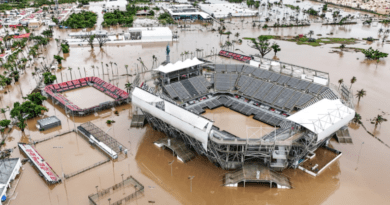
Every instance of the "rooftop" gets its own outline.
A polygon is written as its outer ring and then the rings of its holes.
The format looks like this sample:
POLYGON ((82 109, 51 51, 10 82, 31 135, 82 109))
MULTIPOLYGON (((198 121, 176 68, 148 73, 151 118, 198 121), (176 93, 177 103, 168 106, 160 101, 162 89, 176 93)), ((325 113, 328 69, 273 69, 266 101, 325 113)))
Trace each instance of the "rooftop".
POLYGON ((18 162, 19 158, 11 158, 9 159, 4 159, 0 160, 0 184, 7 184, 18 162))

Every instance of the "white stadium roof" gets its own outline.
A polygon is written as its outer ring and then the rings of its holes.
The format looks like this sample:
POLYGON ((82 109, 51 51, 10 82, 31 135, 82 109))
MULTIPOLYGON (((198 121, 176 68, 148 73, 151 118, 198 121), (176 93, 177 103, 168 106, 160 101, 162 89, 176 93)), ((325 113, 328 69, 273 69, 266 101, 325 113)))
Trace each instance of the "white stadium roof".
POLYGON ((191 67, 194 66, 203 64, 205 63, 201 61, 195 57, 196 58, 190 59, 188 59, 182 62, 183 61, 179 61, 174 64, 170 63, 169 62, 166 66, 161 65, 155 70, 164 73, 168 73, 191 67))
POLYGON ((213 122, 207 119, 197 115, 180 107, 162 99, 146 91, 136 87, 132 93, 132 103, 146 112, 151 113, 158 118, 163 121, 179 129, 188 135, 201 142, 205 150, 207 150, 208 135, 212 128, 213 122), (156 103, 164 102, 164 110, 156 107, 156 103))
POLYGON ((303 126, 318 135, 317 142, 327 137, 338 130, 345 125, 351 120, 355 117, 355 111, 341 103, 340 99, 336 100, 322 99, 322 100, 294 114, 287 118, 287 119, 296 123, 303 126))

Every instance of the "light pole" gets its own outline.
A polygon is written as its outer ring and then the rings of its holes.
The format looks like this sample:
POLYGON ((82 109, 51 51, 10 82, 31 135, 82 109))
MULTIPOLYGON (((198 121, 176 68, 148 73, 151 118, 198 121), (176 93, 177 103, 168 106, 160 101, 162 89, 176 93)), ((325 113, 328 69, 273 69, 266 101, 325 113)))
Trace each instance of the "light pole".
POLYGON ((132 155, 131 142, 132 141, 128 141, 130 145, 129 149, 130 155, 132 155))
POLYGON ((172 160, 172 161, 168 163, 171 167, 171 176, 173 176, 172 171, 172 167, 174 160, 172 160))
POLYGON ((358 169, 358 164, 360 157, 361 152, 363 144, 365 143, 363 142, 362 141, 361 147, 359 151, 357 162, 357 165, 355 171, 358 169))
MULTIPOLYGON (((60 162, 61 166, 62 176, 64 179, 64 175, 62 163, 61 150, 59 150, 59 154, 60 162)), ((53 149, 61 149, 64 147, 53 147, 53 149)))
POLYGON ((195 176, 189 176, 188 178, 190 181, 190 192, 192 192, 192 181, 195 176))
POLYGON ((125 174, 121 174, 123 187, 124 195, 125 193, 124 182, 123 175, 125 174))
POLYGON ((97 196, 99 202, 99 200, 98 187, 99 186, 95 186, 95 187, 97 191, 97 196))
POLYGON ((154 199, 152 190, 156 187, 152 186, 148 186, 148 187, 151 191, 152 199, 154 199))

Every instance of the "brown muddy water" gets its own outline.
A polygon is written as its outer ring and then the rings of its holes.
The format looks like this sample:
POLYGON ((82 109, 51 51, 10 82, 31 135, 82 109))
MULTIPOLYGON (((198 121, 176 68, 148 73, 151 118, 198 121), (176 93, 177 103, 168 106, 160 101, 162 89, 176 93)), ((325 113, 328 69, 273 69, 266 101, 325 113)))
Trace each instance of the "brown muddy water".
POLYGON ((88 87, 84 87, 68 91, 61 93, 62 95, 68 99, 73 103, 83 109, 99 105, 101 103, 102 103, 115 100, 113 98, 98 90, 93 87, 87 86, 88 87))
POLYGON ((206 112, 202 114, 205 117, 213 121, 214 121, 214 126, 220 127, 220 130, 224 130, 229 132, 241 138, 256 138, 258 139, 267 134, 273 131, 275 128, 267 124, 261 122, 257 120, 253 119, 253 115, 248 117, 244 115, 229 109, 225 107, 220 107, 212 110, 206 109, 206 112))
POLYGON ((53 168, 57 175, 62 176, 62 172, 67 175, 83 169, 96 163, 106 160, 108 157, 100 151, 95 147, 90 145, 84 138, 74 132, 73 132, 49 140, 36 145, 36 149, 45 160, 53 168))
MULTIPOLYGON (((68 117, 64 110, 50 101, 43 102, 49 111, 42 117, 56 115, 61 121, 63 126, 40 132, 34 127, 38 118, 29 120, 27 129, 23 134, 17 127, 11 130, 3 148, 16 148, 11 157, 24 157, 17 149, 17 143, 46 138, 71 129, 84 122, 91 121, 130 149, 127 158, 106 163, 69 179, 60 184, 49 187, 28 162, 25 166, 14 194, 9 197, 11 205, 27 204, 32 205, 71 205, 88 204, 88 195, 96 192, 96 185, 100 191, 121 181, 121 174, 127 176, 131 175, 145 186, 145 193, 136 201, 127 204, 148 204, 148 200, 153 200, 158 204, 387 204, 390 199, 390 177, 388 173, 390 166, 390 150, 365 132, 362 127, 350 126, 350 131, 354 144, 350 145, 339 144, 332 140, 330 144, 344 155, 316 178, 297 170, 287 169, 282 173, 290 177, 294 188, 290 190, 271 189, 267 186, 253 186, 234 188, 222 187, 222 176, 226 171, 216 167, 203 156, 198 156, 193 160, 185 164, 178 161, 170 151, 157 148, 152 142, 166 135, 154 130, 148 125, 143 128, 129 128, 134 109, 131 104, 118 107, 85 117, 68 117), (189 175, 194 176, 192 194, 190 190, 189 175), (111 126, 106 124, 106 120, 115 120, 111 126), (172 177, 169 162, 173 160, 172 177), (120 115, 113 114, 116 109, 120 115)), ((368 93, 355 108, 362 115, 364 123, 368 130, 374 131, 374 127, 367 121, 383 111, 388 112, 390 72, 387 59, 381 61, 376 69, 375 62, 367 61, 362 53, 344 52, 337 54, 329 53, 336 44, 314 47, 283 41, 277 41, 283 50, 276 55, 281 61, 323 71, 330 73, 330 81, 335 84, 342 77, 347 84, 354 75, 358 81, 352 85, 352 90, 364 89, 368 93)), ((86 47, 72 46, 62 66, 73 70, 64 69, 55 71, 59 82, 86 76, 97 76, 123 89, 126 81, 133 81, 133 76, 123 76, 126 72, 125 65, 129 65, 129 73, 133 73, 142 67, 137 60, 140 56, 148 69, 155 67, 165 59, 165 43, 148 43, 116 46, 104 46, 103 49, 86 47), (158 59, 158 64, 153 65, 152 58, 154 54, 158 59), (117 64, 110 66, 110 61, 117 64)), ((263 34, 273 34, 292 36, 312 30, 317 34, 335 33, 332 37, 351 37, 360 38, 377 35, 378 27, 369 27, 359 24, 351 26, 322 26, 318 24, 303 28, 289 28, 265 30, 238 23, 227 27, 233 32, 240 32, 240 37, 253 37, 263 34)), ((216 32, 196 31, 179 31, 179 42, 170 42, 172 63, 182 58, 181 53, 187 51, 195 53, 196 48, 204 49, 203 55, 213 53, 220 50, 220 42, 226 42, 227 36, 220 37, 216 32)), ((65 136, 36 146, 54 165, 58 157, 58 150, 51 150, 57 140, 63 146, 72 145, 70 152, 75 156, 69 156, 65 169, 73 170, 87 160, 86 165, 99 161, 100 153, 96 153, 82 137, 71 140, 65 136), (77 155, 78 149, 86 157, 75 163, 69 160, 83 157, 77 155), (78 140, 79 145, 77 149, 73 146, 78 140)), ((20 82, 7 87, 8 94, 1 93, 1 107, 12 106, 13 102, 19 101, 36 86, 37 76, 32 75, 33 69, 27 68, 26 73, 20 77, 20 82)), ((386 122, 375 131, 377 137, 389 144, 390 125, 386 122)), ((354 47, 365 48, 372 47, 386 52, 390 51, 389 44, 374 43, 369 44, 365 41, 359 41, 354 47)), ((43 50, 43 55, 51 60, 58 48, 54 40, 43 50)), ((256 54, 244 39, 243 44, 235 44, 234 50, 246 54, 256 54)), ((211 61, 222 63, 237 63, 233 60, 219 57, 207 57, 211 61)), ((71 30, 56 30, 55 35, 64 39, 71 30)), ((102 95, 96 95, 90 100, 91 104, 104 99, 102 95)), ((221 127, 232 127, 230 120, 219 122, 221 127)), ((151 74, 141 74, 142 79, 149 79, 151 74)), ((65 153, 61 153, 62 159, 68 158, 65 153)), ((272 58, 274 54, 270 53, 265 57, 272 58)), ((216 119, 222 116, 213 114, 216 119)), ((152 80, 147 82, 152 86, 152 80)), ((7 111, 6 118, 10 117, 7 111)))

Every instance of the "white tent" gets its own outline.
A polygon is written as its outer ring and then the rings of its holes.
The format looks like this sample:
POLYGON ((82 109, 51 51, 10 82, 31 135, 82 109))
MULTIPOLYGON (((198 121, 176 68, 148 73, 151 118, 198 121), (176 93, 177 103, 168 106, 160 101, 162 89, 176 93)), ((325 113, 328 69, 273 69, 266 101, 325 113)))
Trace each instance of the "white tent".
POLYGON ((294 114, 287 118, 287 119, 296 123, 300 125, 317 134, 317 142, 319 142, 338 130, 345 125, 355 117, 355 111, 341 103, 340 99, 336 100, 322 99, 322 100, 294 114))
POLYGON ((201 61, 195 57, 192 59, 188 59, 184 61, 179 61, 174 64, 170 63, 169 63, 166 65, 165 66, 161 65, 155 70, 164 73, 168 73, 191 67, 203 64, 205 63, 201 61))

